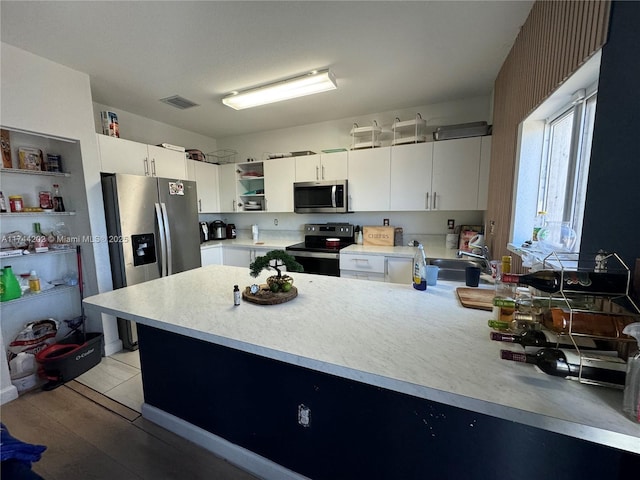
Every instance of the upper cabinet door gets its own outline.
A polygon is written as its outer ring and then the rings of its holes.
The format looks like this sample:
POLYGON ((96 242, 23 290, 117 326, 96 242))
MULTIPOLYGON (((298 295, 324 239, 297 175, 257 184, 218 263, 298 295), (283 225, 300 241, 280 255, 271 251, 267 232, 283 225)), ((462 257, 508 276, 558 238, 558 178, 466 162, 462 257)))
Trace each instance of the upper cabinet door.
POLYGON ((272 212, 293 212, 293 184, 295 180, 296 163, 294 157, 268 160, 263 163, 264 173, 264 187, 266 203, 265 210, 272 212))
POLYGON ((478 210, 478 184, 480 168, 481 137, 466 138, 440 141, 433 142, 433 170, 431 206, 433 210, 478 210))
POLYGON ((320 163, 320 155, 316 154, 317 155, 308 155, 295 157, 295 181, 299 182, 308 181, 316 181, 321 180, 320 163))
POLYGON ((343 180, 348 178, 348 151, 342 152, 326 153, 320 154, 320 167, 319 171, 320 175, 320 180, 343 180))
POLYGON ((199 213, 218 213, 220 210, 220 205, 218 191, 218 185, 219 181, 218 176, 219 165, 199 161, 195 161, 194 164, 197 187, 198 199, 198 209, 199 213))
POLYGON ((186 166, 186 160, 185 153, 152 145, 148 145, 148 151, 151 176, 181 179, 187 179, 186 166))
POLYGON ((99 148, 101 161, 101 171, 108 173, 120 173, 138 175, 150 175, 150 166, 148 156, 147 145, 114 137, 97 134, 97 140, 99 148))
POLYGON ((395 146, 391 148, 390 199, 390 211, 423 211, 431 209, 431 192, 433 157, 433 142, 395 146))
POLYGON ((237 197, 236 190, 237 180, 236 165, 233 163, 220 165, 218 170, 219 200, 219 204, 220 212, 225 213, 233 212, 237 211, 237 197))
POLYGON ((349 209, 354 212, 363 211, 389 211, 390 183, 390 147, 368 149, 349 151, 348 183, 349 193, 349 209))

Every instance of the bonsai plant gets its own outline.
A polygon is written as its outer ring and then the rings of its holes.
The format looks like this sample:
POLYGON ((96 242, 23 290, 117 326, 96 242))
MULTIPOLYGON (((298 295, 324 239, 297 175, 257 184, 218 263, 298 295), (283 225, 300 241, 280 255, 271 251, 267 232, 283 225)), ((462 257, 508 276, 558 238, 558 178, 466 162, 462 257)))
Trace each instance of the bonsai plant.
POLYGON ((250 264, 251 276, 256 277, 260 274, 263 269, 272 269, 276 270, 277 274, 267 278, 267 283, 271 292, 287 292, 291 289, 293 282, 293 278, 286 274, 282 274, 281 268, 285 266, 288 272, 302 272, 303 268, 301 264, 296 261, 293 257, 282 250, 271 250, 266 255, 257 257, 255 261, 250 264))

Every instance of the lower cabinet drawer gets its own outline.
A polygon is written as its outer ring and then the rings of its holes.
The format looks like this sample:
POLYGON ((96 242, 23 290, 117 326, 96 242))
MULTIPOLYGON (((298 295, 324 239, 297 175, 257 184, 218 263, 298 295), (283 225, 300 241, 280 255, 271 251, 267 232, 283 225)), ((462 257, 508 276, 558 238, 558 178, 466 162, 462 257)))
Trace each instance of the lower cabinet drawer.
POLYGON ((350 270, 340 270, 340 278, 348 278, 365 280, 372 281, 385 282, 385 277, 384 273, 370 272, 366 272, 350 270))
POLYGON ((384 277, 385 269, 385 257, 380 255, 360 255, 340 254, 340 269, 344 270, 364 272, 373 272, 382 274, 384 277))

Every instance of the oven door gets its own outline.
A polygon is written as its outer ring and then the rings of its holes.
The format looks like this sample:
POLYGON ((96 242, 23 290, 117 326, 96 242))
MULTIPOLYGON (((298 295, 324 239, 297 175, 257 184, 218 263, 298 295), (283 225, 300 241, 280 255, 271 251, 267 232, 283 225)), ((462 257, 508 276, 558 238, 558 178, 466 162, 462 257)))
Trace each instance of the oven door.
POLYGON ((294 211, 297 213, 347 213, 348 209, 347 200, 348 196, 347 185, 347 180, 341 180, 338 181, 298 182, 294 183, 294 211))
POLYGON ((339 253, 329 253, 302 251, 287 251, 290 255, 294 256, 295 260, 302 265, 305 273, 315 274, 340 277, 339 260, 339 253))

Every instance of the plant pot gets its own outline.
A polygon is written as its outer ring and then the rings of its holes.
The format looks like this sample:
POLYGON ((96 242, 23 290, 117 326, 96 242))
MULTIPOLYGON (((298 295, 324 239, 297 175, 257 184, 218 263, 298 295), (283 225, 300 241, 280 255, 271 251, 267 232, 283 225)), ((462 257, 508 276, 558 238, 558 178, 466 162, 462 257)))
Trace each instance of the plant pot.
POLYGON ((271 276, 267 278, 267 283, 271 291, 275 293, 280 292, 288 292, 293 284, 293 278, 288 275, 283 275, 281 276, 271 276))

